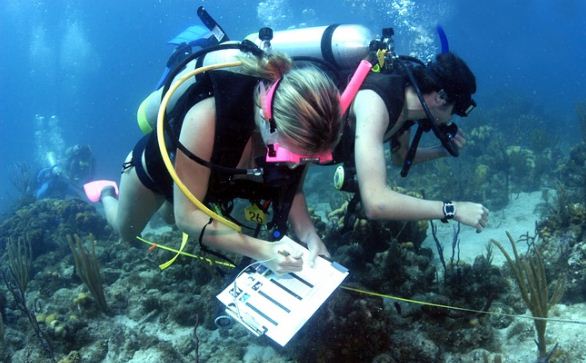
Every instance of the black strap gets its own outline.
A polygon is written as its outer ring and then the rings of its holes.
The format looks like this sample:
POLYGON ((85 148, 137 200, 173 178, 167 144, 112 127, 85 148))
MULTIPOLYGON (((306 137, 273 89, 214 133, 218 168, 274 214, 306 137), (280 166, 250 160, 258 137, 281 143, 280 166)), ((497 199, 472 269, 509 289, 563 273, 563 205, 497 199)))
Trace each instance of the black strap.
POLYGON ((236 265, 234 262, 224 255, 220 253, 214 251, 210 249, 203 244, 203 238, 206 228, 212 223, 213 219, 213 218, 210 217, 209 221, 204 225, 200 233, 198 240, 201 251, 222 259, 232 264, 232 265, 236 265))
POLYGON ((123 164, 122 174, 132 166, 134 166, 135 171, 139 179, 144 186, 153 191, 157 191, 161 189, 159 187, 147 173, 145 169, 142 164, 142 155, 145 149, 149 139, 149 136, 145 136, 139 140, 133 149, 131 161, 123 164))
POLYGON ((400 174, 402 177, 406 177, 413 163, 414 158, 423 132, 426 131, 425 127, 421 121, 420 121, 415 135, 412 141, 409 149, 405 158, 403 166, 400 174))
POLYGON ((321 43, 321 52, 323 57, 325 61, 334 65, 337 70, 341 68, 334 58, 332 46, 332 40, 333 34, 336 29, 340 24, 332 24, 326 28, 322 36, 321 43))

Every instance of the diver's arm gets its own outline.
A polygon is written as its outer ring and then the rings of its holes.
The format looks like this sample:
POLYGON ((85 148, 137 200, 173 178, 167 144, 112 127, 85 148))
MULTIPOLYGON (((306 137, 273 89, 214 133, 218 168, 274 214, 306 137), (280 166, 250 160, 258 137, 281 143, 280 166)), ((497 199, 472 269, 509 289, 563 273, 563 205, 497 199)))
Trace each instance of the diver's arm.
MULTIPOLYGON (((251 237, 233 230, 219 222, 215 221, 208 225, 210 218, 190 201, 175 184, 174 195, 174 212, 178 228, 196 239, 201 234, 203 227, 207 225, 201 242, 210 248, 222 250, 247 256, 257 260, 271 260, 269 267, 277 272, 299 271, 302 266, 302 261, 294 258, 300 255, 299 250, 293 245, 286 243, 272 243, 251 237)), ((205 160, 210 160, 212 154, 215 129, 215 103, 212 97, 195 104, 186 115, 181 131, 180 140, 191 152, 205 160)), ((210 169, 192 161, 179 150, 176 155, 175 166, 178 176, 197 199, 202 201, 207 193, 210 174, 210 169)))
MULTIPOLYGON (((384 220, 409 220, 440 219, 444 217, 443 210, 443 202, 426 200, 412 197, 394 191, 385 183, 387 179, 383 140, 385 131, 389 122, 383 100, 374 91, 359 91, 353 106, 356 123, 355 160, 361 198, 365 214, 369 219, 384 220)), ((456 211, 455 220, 474 227, 478 230, 482 230, 488 224, 488 211, 482 204, 469 202, 454 202, 456 211)))
MULTIPOLYGON (((416 164, 437 159, 448 156, 450 154, 440 145, 429 147, 418 147, 416 154, 413 161, 413 164, 416 164)), ((403 164, 409 149, 410 133, 409 131, 403 133, 397 140, 399 144, 398 148, 392 152, 391 158, 394 166, 402 166, 403 164)))
POLYGON ((295 196, 290 210, 289 217, 294 232, 301 242, 306 243, 310 253, 309 258, 310 267, 318 255, 330 256, 325 245, 319 236, 311 219, 308 210, 304 194, 302 190, 302 184, 295 196))
POLYGON ((369 219, 386 220, 405 220, 436 219, 443 218, 443 203, 439 201, 430 201, 416 198, 393 191, 387 184, 386 162, 384 152, 384 134, 389 122, 388 116, 384 102, 381 97, 371 90, 364 90, 359 92, 353 106, 356 121, 355 158, 356 168, 363 207, 366 215, 369 219))

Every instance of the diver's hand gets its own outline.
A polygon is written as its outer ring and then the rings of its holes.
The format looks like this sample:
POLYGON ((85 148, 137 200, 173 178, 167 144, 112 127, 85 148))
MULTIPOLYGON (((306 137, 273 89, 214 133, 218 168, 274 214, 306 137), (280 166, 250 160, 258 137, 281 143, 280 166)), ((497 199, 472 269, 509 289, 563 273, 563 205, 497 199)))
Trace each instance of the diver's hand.
POLYGON ((458 148, 458 149, 462 149, 465 146, 466 142, 465 136, 461 130, 459 128, 458 131, 454 136, 452 139, 452 140, 458 148))
POLYGON ((279 274, 282 274, 290 272, 298 272, 302 270, 303 266, 303 247, 302 247, 286 236, 279 241, 270 244, 269 259, 265 264, 273 271, 279 274))
POLYGON ((489 217, 489 210, 481 204, 477 203, 467 202, 454 202, 455 210, 455 215, 454 219, 466 225, 476 228, 477 232, 480 232, 487 226, 489 217))
POLYGON ((308 263, 309 267, 314 267, 316 257, 319 256, 331 257, 325 245, 321 239, 317 234, 313 233, 304 241, 307 245, 309 250, 308 263))

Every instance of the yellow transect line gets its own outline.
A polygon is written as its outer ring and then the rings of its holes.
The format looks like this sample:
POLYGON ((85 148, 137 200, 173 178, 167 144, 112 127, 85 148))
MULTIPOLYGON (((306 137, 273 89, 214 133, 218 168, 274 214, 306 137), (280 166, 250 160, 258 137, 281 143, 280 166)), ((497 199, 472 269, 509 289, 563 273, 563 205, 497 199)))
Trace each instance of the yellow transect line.
MULTIPOLYGON (((345 285, 340 285, 341 289, 369 296, 379 297, 392 300, 409 303, 440 308, 487 315, 500 316, 533 320, 574 324, 586 325, 586 321, 568 319, 554 318, 535 317, 527 315, 522 315, 485 311, 478 310, 459 307, 416 300, 404 298, 392 295, 384 294, 356 288, 345 285)), ((195 255, 185 252, 177 250, 173 248, 148 241, 140 237, 136 237, 141 241, 149 245, 154 248, 160 248, 164 250, 180 254, 189 257, 204 261, 210 264, 215 264, 224 266, 230 268, 235 268, 236 266, 228 262, 221 261, 195 255)))

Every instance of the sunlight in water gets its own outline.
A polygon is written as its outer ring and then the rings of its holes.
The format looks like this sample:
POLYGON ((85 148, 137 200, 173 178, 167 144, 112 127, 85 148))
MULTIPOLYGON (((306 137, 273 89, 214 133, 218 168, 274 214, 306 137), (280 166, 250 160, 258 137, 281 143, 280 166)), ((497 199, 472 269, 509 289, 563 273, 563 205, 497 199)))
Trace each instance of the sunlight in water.
POLYGON ((421 60, 428 61, 439 51, 437 35, 435 31, 435 26, 445 20, 451 12, 451 7, 447 1, 437 1, 432 4, 422 4, 412 0, 345 0, 346 5, 350 7, 353 11, 362 12, 368 9, 378 9, 372 13, 373 19, 371 19, 373 23, 380 22, 380 13, 385 14, 385 19, 381 19, 386 26, 392 26, 395 30, 400 47, 399 51, 420 58, 421 60))

